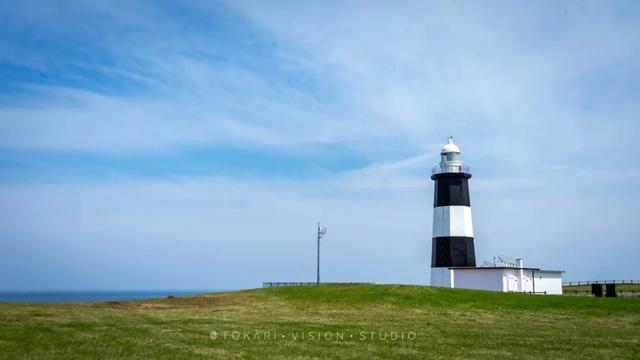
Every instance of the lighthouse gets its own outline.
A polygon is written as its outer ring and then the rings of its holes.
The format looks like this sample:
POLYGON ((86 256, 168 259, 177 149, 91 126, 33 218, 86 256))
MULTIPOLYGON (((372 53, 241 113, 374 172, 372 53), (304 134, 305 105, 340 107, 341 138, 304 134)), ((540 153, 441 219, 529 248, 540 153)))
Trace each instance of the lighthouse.
POLYGON ((441 159, 439 165, 433 168, 431 178, 435 183, 434 190, 431 273, 431 286, 454 287, 454 272, 449 269, 455 267, 476 267, 472 218, 468 184, 471 174, 468 167, 463 166, 460 149, 453 142, 453 138, 449 137, 447 142, 440 151, 441 159))
POLYGON ((431 178, 435 182, 434 191, 432 245, 431 264, 431 285, 435 286, 508 292, 521 292, 533 294, 562 294, 562 270, 545 270, 538 268, 524 266, 521 258, 514 261, 507 261, 500 257, 498 263, 495 256, 493 263, 485 262, 480 266, 476 266, 474 239, 468 182, 471 177, 470 169, 463 165, 460 149, 454 143, 450 136, 447 142, 440 151, 441 159, 439 165, 433 168, 431 178))

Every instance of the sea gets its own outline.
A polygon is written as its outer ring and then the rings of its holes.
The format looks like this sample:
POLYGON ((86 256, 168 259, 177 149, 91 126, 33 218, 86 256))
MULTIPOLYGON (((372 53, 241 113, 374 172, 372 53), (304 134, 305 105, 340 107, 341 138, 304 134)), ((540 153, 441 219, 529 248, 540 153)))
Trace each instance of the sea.
POLYGON ((0 302, 89 302, 112 301, 137 300, 155 298, 160 298, 170 296, 186 296, 209 293, 221 292, 225 290, 48 290, 46 291, 0 291, 0 302))

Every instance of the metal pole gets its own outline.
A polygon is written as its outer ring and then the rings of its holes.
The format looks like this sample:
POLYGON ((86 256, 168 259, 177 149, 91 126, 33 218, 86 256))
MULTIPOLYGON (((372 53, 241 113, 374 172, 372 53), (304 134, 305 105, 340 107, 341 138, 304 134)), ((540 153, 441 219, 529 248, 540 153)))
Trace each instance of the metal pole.
POLYGON ((320 241, 321 233, 320 228, 320 224, 318 221, 317 234, 317 285, 321 284, 320 283, 320 241))

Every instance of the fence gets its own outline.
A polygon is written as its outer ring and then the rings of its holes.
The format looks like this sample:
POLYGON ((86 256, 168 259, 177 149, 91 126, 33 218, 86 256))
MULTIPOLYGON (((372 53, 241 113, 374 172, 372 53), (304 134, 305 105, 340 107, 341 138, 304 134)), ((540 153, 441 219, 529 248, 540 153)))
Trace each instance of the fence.
POLYGON ((569 282, 563 283, 563 295, 592 296, 601 297, 605 294, 607 297, 630 296, 635 297, 640 295, 640 286, 623 286, 626 285, 639 285, 640 281, 636 280, 598 280, 594 281, 585 281, 569 282), (603 286, 606 287, 606 294, 603 290, 603 286), (590 289, 584 289, 584 287, 590 287, 590 289))
POLYGON ((263 288, 281 287, 288 286, 315 286, 317 285, 321 286, 326 285, 374 285, 374 283, 362 282, 323 282, 319 283, 313 282, 263 282, 263 288))
POLYGON ((605 285, 608 284, 640 284, 640 280, 597 280, 593 281, 587 281, 567 282, 563 283, 563 286, 578 286, 582 285, 601 284, 605 285))
MULTIPOLYGON (((587 290, 579 290, 565 289, 562 291, 566 294, 574 294, 578 295, 582 294, 589 295, 594 295, 591 293, 591 289, 587 290)), ((640 290, 625 290, 621 291, 616 291, 618 294, 636 296, 640 296, 640 290)))
MULTIPOLYGON (((562 294, 571 295, 592 296, 594 295, 591 290, 574 290, 564 289, 562 294)), ((622 296, 640 296, 640 290, 627 290, 623 291, 616 291, 617 295, 622 296)))

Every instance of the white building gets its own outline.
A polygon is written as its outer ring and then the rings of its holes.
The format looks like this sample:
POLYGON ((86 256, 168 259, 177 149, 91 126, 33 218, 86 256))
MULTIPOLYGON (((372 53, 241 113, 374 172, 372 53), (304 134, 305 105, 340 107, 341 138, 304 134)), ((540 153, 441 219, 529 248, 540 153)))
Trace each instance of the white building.
POLYGON ((446 273, 440 272, 441 279, 432 279, 432 285, 455 288, 459 288, 508 292, 521 292, 541 294, 549 294, 562 295, 562 271, 556 270, 542 270, 538 268, 497 266, 495 267, 450 267, 446 273))

